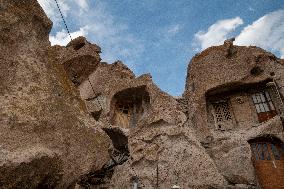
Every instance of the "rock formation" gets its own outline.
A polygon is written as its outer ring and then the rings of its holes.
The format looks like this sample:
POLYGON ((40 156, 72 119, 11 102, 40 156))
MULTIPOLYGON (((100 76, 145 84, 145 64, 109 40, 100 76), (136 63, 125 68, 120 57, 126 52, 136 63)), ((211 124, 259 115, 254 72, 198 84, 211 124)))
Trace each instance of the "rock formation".
POLYGON ((284 61, 257 47, 234 46, 232 40, 225 41, 223 45, 211 47, 194 56, 189 64, 186 84, 183 97, 175 98, 160 90, 153 82, 150 74, 137 76, 119 60, 111 64, 100 61, 100 47, 87 41, 84 37, 75 38, 66 47, 58 46, 50 46, 48 39, 51 23, 35 0, 11 0, 0 3, 0 29, 1 51, 0 98, 1 102, 0 117, 0 188, 58 188, 81 189, 85 188, 102 189, 145 188, 149 189, 160 188, 171 188, 174 184, 183 189, 204 189, 208 188, 229 189, 268 188, 281 188, 283 184, 284 162, 283 127, 284 61))
MULTIPOLYGON (((133 183, 134 178, 139 178, 139 185, 143 188, 156 188, 157 186, 161 188, 167 188, 176 182, 182 182, 184 188, 205 187, 211 185, 223 185, 225 181, 210 158, 194 135, 191 123, 187 121, 186 115, 180 109, 179 104, 174 98, 160 90, 152 81, 151 76, 147 74, 137 77, 124 65, 119 61, 112 64, 100 64, 96 71, 90 75, 88 80, 82 83, 79 87, 81 95, 87 104, 102 104, 99 121, 103 122, 107 129, 120 129, 128 138, 128 145, 130 156, 127 162, 122 165, 117 166, 110 182, 110 188, 129 188, 133 183), (128 112, 120 112, 119 106, 129 107, 128 112), (126 115, 125 119, 121 118, 126 115)), ((89 109, 90 113, 94 110, 99 111, 100 108, 89 109)))
POLYGON ((109 160, 108 149, 112 147, 109 138, 102 130, 97 127, 97 123, 87 114, 86 107, 72 83, 68 78, 63 66, 56 63, 54 52, 50 51, 49 32, 52 25, 37 2, 32 0, 19 1, 15 0, 1 1, 0 16, 1 27, 0 36, 1 45, 0 50, 0 71, 0 100, 1 104, 0 113, 0 188, 11 189, 19 188, 23 189, 42 188, 66 188, 79 178, 83 174, 99 169, 109 160))
POLYGON ((236 184, 255 185, 256 182, 255 173, 251 160, 252 156, 250 148, 249 140, 262 136, 276 137, 283 141, 283 116, 284 110, 283 101, 284 89, 283 91, 284 77, 284 72, 282 60, 276 57, 272 54, 257 47, 234 46, 232 41, 225 41, 223 45, 209 48, 193 57, 189 65, 185 91, 183 97, 188 100, 189 114, 189 119, 194 123, 193 127, 198 138, 214 161, 219 171, 226 179, 229 183, 236 184), (264 91, 270 94, 273 104, 272 119, 263 115, 266 110, 259 113, 255 110, 253 95, 261 93, 261 98, 264 91), (222 115, 216 115, 225 110, 224 105, 228 102, 227 119, 219 121, 222 115))

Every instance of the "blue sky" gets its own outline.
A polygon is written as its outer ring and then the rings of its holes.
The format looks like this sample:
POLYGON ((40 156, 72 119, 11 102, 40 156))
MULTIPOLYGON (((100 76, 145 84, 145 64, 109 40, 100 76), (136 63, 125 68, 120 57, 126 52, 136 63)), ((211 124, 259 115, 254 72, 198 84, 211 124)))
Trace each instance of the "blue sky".
MULTIPOLYGON (((153 77, 154 82, 163 90, 174 96, 181 96, 184 90, 187 66, 191 58, 197 53, 210 46, 222 44, 225 39, 233 37, 237 37, 235 43, 239 45, 256 45, 273 52, 279 57, 284 57, 284 0, 187 0, 57 0, 61 8, 70 31, 73 38, 82 35, 86 37, 90 42, 98 44, 102 49, 101 58, 110 64, 116 60, 122 60, 138 76, 144 73, 150 73, 153 77)), ((50 37, 51 44, 67 45, 69 39, 54 0, 38 0, 41 5, 54 24, 50 37)))

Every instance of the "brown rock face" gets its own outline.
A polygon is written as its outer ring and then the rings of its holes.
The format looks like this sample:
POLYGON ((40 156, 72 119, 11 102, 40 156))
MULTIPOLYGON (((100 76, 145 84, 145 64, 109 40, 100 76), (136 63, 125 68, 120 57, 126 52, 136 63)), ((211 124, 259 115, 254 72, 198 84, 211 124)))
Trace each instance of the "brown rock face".
MULTIPOLYGON (((226 179, 230 183, 254 186, 259 185, 260 181, 256 174, 262 175, 266 173, 256 173, 252 160, 253 156, 249 142, 249 140, 265 136, 274 137, 283 140, 283 115, 284 109, 283 102, 284 68, 282 62, 283 60, 277 58, 272 54, 257 47, 234 46, 231 41, 225 41, 224 45, 209 48, 193 57, 189 65, 185 91, 183 97, 188 100, 188 112, 189 120, 192 120, 195 132, 202 144, 217 166, 219 171, 226 179), (261 101, 257 100, 261 97, 261 101)), ((276 172, 284 169, 280 166, 276 172)), ((272 165, 272 159, 268 159, 271 161, 269 165, 272 165)), ((273 177, 282 180, 275 175, 273 177)))
MULTIPOLYGON (((88 174, 82 185, 90 184, 95 188, 105 187, 110 188, 133 188, 136 182, 141 188, 166 188, 176 183, 183 188, 255 188, 257 184, 255 176, 249 140, 262 135, 267 135, 281 138, 282 129, 281 116, 282 106, 274 90, 276 88, 267 82, 276 81, 276 85, 282 85, 283 81, 281 77, 283 70, 279 69, 282 65, 274 55, 256 47, 241 47, 233 46, 232 42, 226 41, 223 46, 209 48, 192 59, 189 69, 186 90, 182 98, 176 99, 163 92, 153 83, 149 74, 136 77, 120 60, 112 64, 99 63, 94 72, 87 77, 78 86, 81 96, 85 100, 89 113, 99 122, 101 127, 106 130, 113 142, 116 153, 112 153, 112 159, 100 173, 88 174), (276 117, 260 124, 256 119, 257 115, 249 96, 262 89, 266 86, 275 104, 276 117), (214 123, 212 109, 220 102, 223 107, 233 108, 233 113, 228 114, 230 122, 214 123), (227 101, 222 100, 223 96, 231 105, 226 105, 227 101), (205 80, 199 80, 200 76, 205 80)), ((281 87, 278 93, 283 94, 281 87)))
POLYGON ((48 40, 48 34, 51 28, 51 24, 36 0, 10 0, 0 2, 0 39, 1 43, 0 50, 0 100, 1 104, 0 115, 0 188, 66 188, 81 175, 92 170, 100 169, 109 159, 108 150, 111 146, 109 137, 100 129, 96 127, 97 123, 87 116, 85 106, 79 97, 62 66, 56 63, 56 53, 50 49, 50 44, 48 40))
POLYGON ((189 66, 186 87, 183 97, 175 98, 160 90, 153 82, 150 74, 145 74, 138 77, 120 61, 110 64, 102 63, 99 54, 101 50, 97 45, 89 43, 84 37, 79 37, 70 42, 66 47, 56 46, 51 47, 48 39, 51 23, 35 0, 9 0, 0 2, 0 125, 0 189, 73 189, 90 188, 94 189, 157 188, 164 189, 177 185, 184 189, 233 189, 280 188, 284 185, 284 138, 283 125, 284 67, 283 60, 259 48, 234 46, 228 39, 223 45, 209 48, 194 57, 189 66))
MULTIPOLYGON (((138 182, 138 186, 142 188, 162 188, 168 188, 177 182, 184 188, 209 188, 212 186, 220 186, 224 185, 225 180, 219 173, 214 163, 196 138, 192 129, 192 125, 187 119, 176 99, 161 91, 152 81, 151 76, 147 74, 137 77, 121 62, 119 61, 112 64, 101 63, 95 71, 90 75, 88 79, 79 86, 79 89, 82 97, 86 102, 89 112, 94 115, 99 112, 98 121, 103 122, 102 127, 106 130, 121 131, 128 139, 127 144, 129 152, 127 161, 114 167, 112 176, 103 185, 93 183, 94 188, 106 187, 115 189, 128 188, 132 188, 135 180, 138 182)), ((115 145, 122 141, 124 137, 113 141, 116 149, 122 154, 123 148, 115 145)))
POLYGON ((81 84, 91 73, 95 71, 101 59, 99 53, 101 53, 101 49, 97 45, 89 43, 84 37, 78 37, 70 42, 66 47, 55 46, 53 49, 57 54, 57 63, 62 64, 68 75, 70 80, 77 86, 81 84))

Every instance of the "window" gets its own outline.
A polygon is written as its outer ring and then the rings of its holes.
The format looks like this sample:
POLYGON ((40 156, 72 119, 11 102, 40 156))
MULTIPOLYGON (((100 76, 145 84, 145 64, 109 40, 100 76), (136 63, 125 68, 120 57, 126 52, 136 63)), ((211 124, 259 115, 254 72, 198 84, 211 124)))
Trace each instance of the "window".
MULTIPOLYGON (((279 160, 282 158, 280 157, 284 155, 284 149, 282 149, 280 145, 268 142, 258 142, 256 143, 252 143, 251 146, 252 153, 255 160, 279 160)), ((283 143, 282 144, 283 146, 283 143)))
POLYGON ((125 114, 129 114, 130 109, 130 105, 128 104, 126 104, 122 105, 124 104, 119 104, 118 106, 118 110, 123 113, 125 114))
POLYGON ((111 101, 111 124, 125 128, 136 127, 139 123, 139 122, 148 111, 150 101, 150 97, 146 85, 142 85, 142 86, 130 88, 125 89, 116 93, 113 97, 111 101))
POLYGON ((216 103, 212 103, 213 107, 214 107, 215 117, 215 121, 218 122, 223 122, 232 120, 232 116, 230 110, 228 101, 227 100, 225 101, 221 101, 216 103))
POLYGON ((264 92, 259 92, 252 95, 252 98, 256 108, 258 114, 259 113, 264 112, 268 112, 272 110, 275 110, 274 106, 271 100, 269 93, 266 91, 264 92))
POLYGON ((272 101, 270 96, 268 92, 269 91, 261 91, 263 92, 258 92, 253 94, 252 97, 253 102, 255 106, 257 114, 258 114, 259 121, 262 122, 266 121, 275 116, 276 114, 275 108, 272 101))
POLYGON ((120 126, 124 128, 128 128, 130 123, 131 115, 132 117, 133 111, 132 104, 128 103, 117 103, 116 105, 114 117, 113 121, 115 125, 116 125, 120 126))
POLYGON ((224 131, 233 127, 234 122, 233 121, 233 114, 232 114, 230 105, 228 99, 222 99, 224 100, 214 101, 216 102, 211 102, 212 106, 211 112, 214 118, 215 126, 216 129, 219 130, 224 131))
POLYGON ((280 152, 281 154, 280 150, 280 149, 277 148, 275 144, 272 144, 271 146, 273 154, 275 158, 275 160, 280 160, 281 155, 280 152))

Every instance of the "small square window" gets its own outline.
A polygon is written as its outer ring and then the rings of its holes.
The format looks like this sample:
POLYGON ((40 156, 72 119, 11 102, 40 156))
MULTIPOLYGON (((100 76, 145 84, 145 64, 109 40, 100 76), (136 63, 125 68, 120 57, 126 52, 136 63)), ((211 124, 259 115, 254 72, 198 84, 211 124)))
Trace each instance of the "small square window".
POLYGON ((223 102, 212 103, 213 107, 214 107, 215 117, 217 122, 221 122, 228 121, 232 120, 232 114, 231 114, 229 105, 228 101, 221 101, 223 102))
POLYGON ((276 114, 275 108, 272 101, 270 96, 268 92, 269 91, 261 91, 263 92, 259 92, 252 94, 252 100, 255 106, 258 117, 260 122, 263 122, 275 116, 276 114))
POLYGON ((123 109, 123 111, 121 111, 125 114, 128 114, 129 110, 127 109, 123 109))

